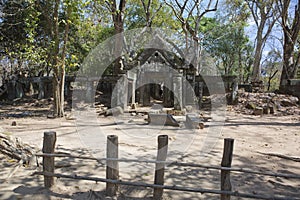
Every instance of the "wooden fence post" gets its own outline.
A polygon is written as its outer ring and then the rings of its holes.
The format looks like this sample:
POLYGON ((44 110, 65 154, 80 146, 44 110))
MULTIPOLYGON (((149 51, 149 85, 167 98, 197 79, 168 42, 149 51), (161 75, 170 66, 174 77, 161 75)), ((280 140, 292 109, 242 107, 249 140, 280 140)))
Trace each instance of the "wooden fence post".
MULTIPOLYGON (((107 158, 118 158, 118 136, 116 135, 108 135, 107 138, 107 158)), ((119 166, 118 161, 113 161, 107 160, 106 173, 106 177, 107 179, 118 180, 119 176, 119 166)), ((110 183, 106 183, 106 194, 109 196, 115 196, 117 192, 118 186, 117 184, 110 183)))
MULTIPOLYGON (((50 132, 44 132, 43 147, 42 152, 43 150, 43 153, 53 154, 54 152, 56 140, 56 132, 52 131, 48 131, 50 132)), ((43 171, 46 172, 54 173, 55 166, 54 161, 54 157, 45 157, 44 155, 43 160, 43 171)), ((46 188, 51 188, 54 184, 54 177, 44 175, 44 184, 46 188)))
MULTIPOLYGON (((157 157, 157 161, 166 161, 168 149, 168 135, 159 135, 158 138, 158 148, 157 157)), ((155 177, 154 184, 161 185, 165 184, 164 183, 164 172, 165 164, 161 163, 156 163, 155 170, 155 177)), ((161 188, 154 188, 154 192, 153 197, 155 199, 162 199, 163 191, 163 189, 161 188)))
MULTIPOLYGON (((223 157, 222 158, 221 167, 231 167, 233 152, 234 139, 229 138, 225 138, 224 141, 223 157)), ((232 188, 230 180, 230 171, 226 170, 221 170, 221 190, 226 191, 231 191, 232 188)), ((221 200, 230 200, 231 195, 221 194, 221 200)))

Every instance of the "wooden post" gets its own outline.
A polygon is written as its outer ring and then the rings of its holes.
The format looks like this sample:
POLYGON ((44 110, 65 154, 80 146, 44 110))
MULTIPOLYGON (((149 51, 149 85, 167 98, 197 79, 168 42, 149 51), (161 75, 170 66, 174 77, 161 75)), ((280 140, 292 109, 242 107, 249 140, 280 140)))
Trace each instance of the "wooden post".
MULTIPOLYGON (((107 138, 107 158, 118 158, 118 136, 114 135, 108 135, 107 138)), ((118 180, 119 176, 119 168, 118 161, 109 161, 108 159, 106 169, 106 177, 107 179, 118 180)), ((119 187, 115 184, 111 183, 107 183, 106 186, 106 194, 109 196, 115 196, 118 188, 119 187)))
MULTIPOLYGON (((43 147, 42 152, 43 150, 43 153, 53 154, 54 152, 56 140, 56 132, 52 131, 48 131, 50 132, 44 132, 43 147)), ((54 157, 43 157, 43 171, 46 172, 54 173, 55 166, 54 163, 54 157)), ((44 176, 44 184, 46 188, 51 188, 54 184, 54 177, 50 176, 44 176)))
MULTIPOLYGON (((233 153, 233 149, 234 139, 226 138, 224 140, 223 159, 222 157, 221 167, 231 167, 233 153)), ((230 171, 225 170, 221 170, 221 190, 227 191, 231 191, 232 188, 230 180, 230 171)), ((221 200, 230 200, 230 195, 221 194, 221 200)))
MULTIPOLYGON (((158 138, 158 148, 157 157, 157 161, 166 161, 168 149, 168 135, 159 135, 158 138)), ((154 184, 161 185, 165 184, 164 183, 164 172, 165 164, 161 163, 156 163, 155 172, 155 177, 154 184)), ((161 188, 154 188, 154 193, 153 195, 154 199, 162 199, 163 191, 163 189, 161 188)))

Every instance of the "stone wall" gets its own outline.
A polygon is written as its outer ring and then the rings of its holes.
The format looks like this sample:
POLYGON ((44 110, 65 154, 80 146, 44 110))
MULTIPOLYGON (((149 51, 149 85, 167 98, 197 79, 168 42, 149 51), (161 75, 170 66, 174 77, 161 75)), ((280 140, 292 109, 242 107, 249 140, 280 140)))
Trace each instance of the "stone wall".
POLYGON ((285 89, 287 93, 291 95, 296 96, 299 98, 300 98, 300 79, 292 79, 288 81, 288 84, 285 89))

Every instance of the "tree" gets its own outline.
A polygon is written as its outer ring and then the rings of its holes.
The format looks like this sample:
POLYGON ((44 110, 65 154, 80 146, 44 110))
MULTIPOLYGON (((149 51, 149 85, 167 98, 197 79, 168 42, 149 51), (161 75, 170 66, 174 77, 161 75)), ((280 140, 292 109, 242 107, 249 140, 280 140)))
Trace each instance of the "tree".
POLYGON ((249 55, 247 58, 247 51, 252 48, 248 37, 244 31, 245 23, 235 23, 231 21, 220 20, 224 18, 219 15, 220 19, 208 18, 204 18, 201 22, 201 32, 206 35, 204 43, 204 48, 216 59, 218 68, 226 75, 239 75, 240 82, 243 82, 244 78, 244 74, 247 70, 246 69, 245 61, 249 59, 249 55))
POLYGON ((66 9, 65 30, 64 28, 63 39, 63 46, 61 47, 60 48, 59 26, 59 8, 61 3, 60 0, 55 0, 54 8, 53 12, 53 32, 51 33, 53 40, 54 44, 53 45, 53 58, 52 56, 53 61, 52 65, 53 69, 53 82, 54 112, 54 116, 61 117, 65 116, 64 115, 64 95, 65 73, 65 63, 66 51, 68 39, 69 29, 69 25, 70 23, 69 18, 71 11, 69 5, 65 5, 64 9, 66 9), (60 49, 61 48, 62 48, 62 52, 59 56, 60 49))
POLYGON ((283 67, 280 82, 280 90, 284 90, 287 80, 295 78, 296 72, 300 59, 300 54, 295 56, 295 48, 297 41, 299 37, 300 25, 300 0, 298 0, 294 8, 293 16, 290 18, 291 0, 277 0, 276 8, 279 10, 281 20, 279 21, 281 25, 283 32, 284 37, 283 48, 283 67))
POLYGON ((26 72, 29 76, 37 73, 41 70, 37 66, 45 64, 45 59, 43 59, 44 53, 42 47, 38 45, 39 41, 34 38, 36 34, 37 28, 37 24, 39 13, 35 8, 35 4, 31 0, 25 1, 13 1, 9 0, 7 1, 2 1, 0 6, 1 6, 0 29, 0 53, 1 59, 11 63, 11 66, 15 65, 17 67, 11 67, 10 72, 12 74, 19 72, 24 74, 26 72))
POLYGON ((65 83, 66 63, 66 57, 72 57, 68 52, 68 47, 70 27, 72 24, 76 24, 80 15, 80 7, 82 6, 81 1, 61 0, 56 0, 53 2, 38 2, 38 7, 42 12, 40 19, 40 24, 43 24, 42 32, 46 36, 47 40, 48 49, 48 63, 47 67, 51 68, 53 73, 53 87, 54 109, 54 117, 64 117, 64 87, 65 83))
POLYGON ((162 1, 158 0, 131 0, 127 2, 128 6, 126 14, 126 20, 125 22, 127 29, 140 28, 147 27, 145 28, 156 27, 160 27, 173 29, 178 27, 175 19, 171 17, 169 17, 173 14, 169 7, 165 5, 162 1))
POLYGON ((111 12, 113 24, 114 26, 115 34, 119 34, 115 36, 114 53, 116 59, 114 63, 114 67, 113 72, 115 75, 120 73, 122 58, 121 60, 121 56, 124 46, 123 44, 124 38, 123 34, 124 30, 124 17, 126 5, 126 0, 120 0, 119 2, 116 0, 112 0, 110 1, 106 0, 105 3, 110 12, 111 12))
POLYGON ((281 70, 282 61, 281 52, 274 48, 268 54, 262 63, 262 70, 265 78, 267 82, 267 91, 278 89, 279 81, 280 77, 278 72, 281 70))
POLYGON ((246 0, 248 6, 250 10, 255 23, 257 29, 256 36, 255 46, 254 57, 253 69, 252 78, 252 82, 259 82, 261 77, 260 76, 260 69, 262 54, 262 52, 268 37, 269 36, 276 21, 278 16, 275 12, 274 5, 274 0, 269 0, 265 1, 261 0, 246 0))
POLYGON ((203 38, 201 38, 199 30, 200 30, 200 23, 202 18, 208 13, 217 11, 217 7, 219 2, 218 0, 215 1, 211 0, 207 1, 199 0, 192 0, 194 1, 186 0, 182 1, 176 0, 165 0, 166 4, 172 9, 175 16, 181 24, 182 29, 185 36, 186 44, 186 55, 191 54, 191 59, 189 60, 193 65, 196 69, 196 73, 199 73, 201 67, 199 63, 202 49, 200 44, 203 38))

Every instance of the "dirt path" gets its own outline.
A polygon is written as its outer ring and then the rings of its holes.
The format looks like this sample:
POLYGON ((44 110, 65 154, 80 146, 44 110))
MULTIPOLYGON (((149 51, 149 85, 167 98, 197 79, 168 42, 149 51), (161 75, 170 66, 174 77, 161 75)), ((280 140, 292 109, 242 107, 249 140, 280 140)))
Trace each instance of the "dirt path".
MULTIPOLYGON (((235 139, 233 166, 253 169, 261 171, 270 171, 300 175, 300 163, 272 156, 263 155, 257 152, 268 153, 277 153, 289 156, 300 157, 300 116, 285 116, 281 117, 267 116, 263 117, 237 114, 232 112, 227 112, 226 120, 221 133, 214 137, 215 145, 204 157, 199 154, 199 149, 205 145, 209 136, 207 133, 208 127, 193 134, 182 128, 167 127, 162 130, 158 127, 149 127, 143 124, 142 117, 128 115, 115 121, 112 117, 98 118, 101 129, 98 136, 94 135, 87 135, 87 131, 78 134, 78 130, 84 129, 73 120, 61 119, 48 119, 44 116, 29 118, 12 118, 0 120, 1 132, 20 137, 23 141, 36 146, 40 149, 42 148, 43 131, 54 130, 58 135, 56 151, 67 152, 78 155, 84 155, 99 156, 104 155, 106 134, 118 134, 120 143, 120 157, 129 158, 143 158, 154 159, 156 154, 156 134, 168 134, 173 145, 170 149, 170 160, 178 160, 195 163, 219 165, 222 155, 223 139, 229 137, 235 139), (12 121, 16 121, 18 126, 11 126, 12 121), (182 143, 189 145, 177 146, 182 143), (189 141, 192 137, 193 142, 189 141)), ((0 199, 90 199, 104 197, 103 192, 95 193, 91 191, 101 191, 105 190, 105 184, 92 182, 61 179, 57 179, 57 185, 52 192, 43 190, 43 177, 29 176, 35 171, 40 169, 26 167, 22 167, 7 181, 3 182, 15 163, 2 155, 0 178, 2 183, 0 189, 0 199)), ((256 194, 289 196, 299 198, 300 180, 258 176, 249 174, 232 173, 232 182, 234 191, 256 194)), ((173 185, 214 189, 219 189, 220 176, 218 171, 183 167, 168 167, 165 176, 166 185, 173 185)), ((76 159, 56 159, 59 167, 56 171, 76 175, 105 177, 105 165, 92 161, 83 161, 76 159)), ((141 164, 122 164, 120 166, 120 176, 122 180, 153 182, 154 166, 141 164)), ((195 193, 166 191, 164 195, 165 199, 218 199, 219 195, 211 195, 195 193)), ((120 187, 120 199, 130 196, 139 199, 144 199, 152 194, 151 189, 124 187, 120 187)), ((95 131, 93 126, 90 131, 95 131)))

